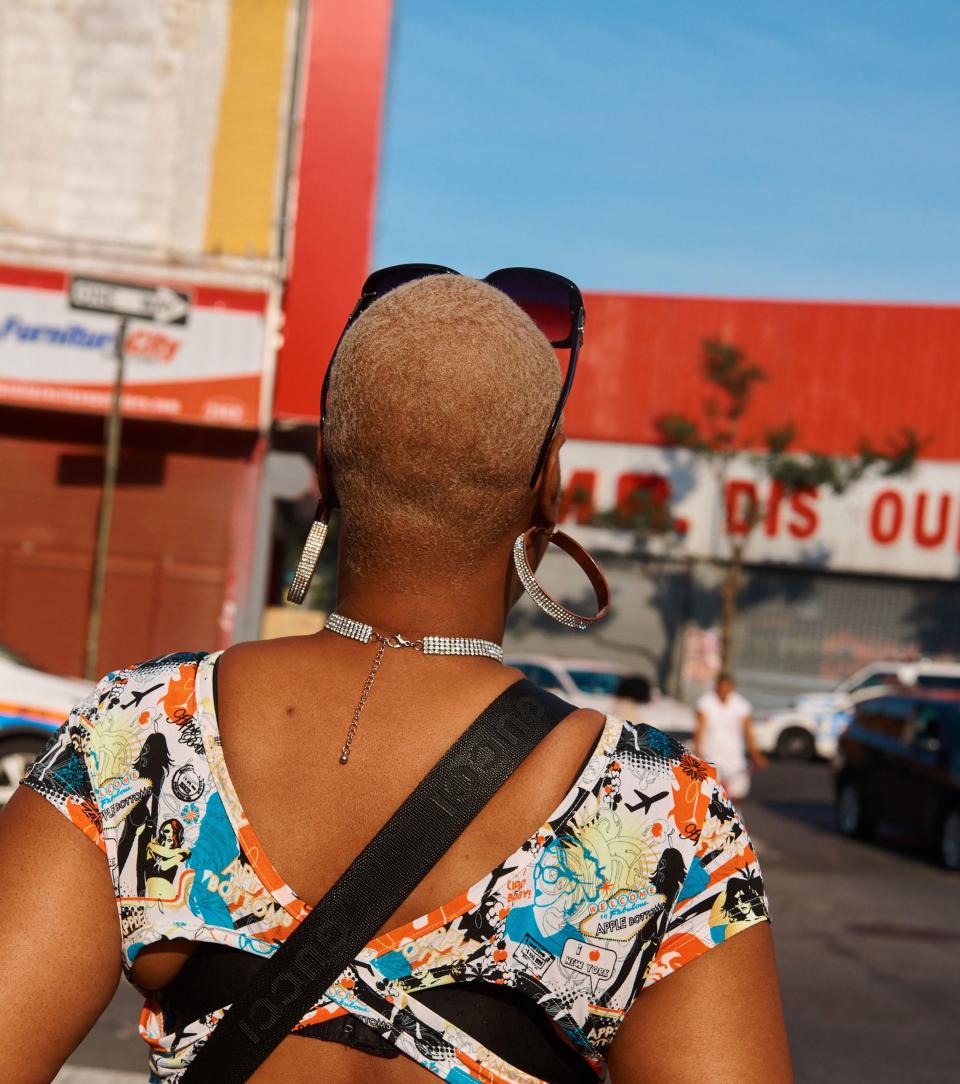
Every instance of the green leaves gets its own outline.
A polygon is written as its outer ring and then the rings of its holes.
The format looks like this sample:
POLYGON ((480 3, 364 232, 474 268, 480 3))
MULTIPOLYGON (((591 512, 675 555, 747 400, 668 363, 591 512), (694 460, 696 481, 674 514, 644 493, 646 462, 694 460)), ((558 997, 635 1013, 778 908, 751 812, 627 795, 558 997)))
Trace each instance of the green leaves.
POLYGON ((703 408, 704 426, 686 415, 668 414, 656 420, 657 427, 665 443, 673 447, 681 447, 705 456, 729 455, 741 450, 740 420, 749 409, 755 385, 767 378, 764 370, 758 365, 749 362, 743 350, 733 344, 717 339, 706 339, 702 344, 701 368, 708 386, 703 408))
POLYGON ((656 426, 666 444, 673 447, 682 447, 692 451, 705 453, 711 451, 710 447, 696 422, 682 415, 664 415, 656 420, 656 426))
POLYGON ((902 427, 897 434, 886 436, 885 441, 886 450, 878 450, 874 448, 867 437, 861 439, 859 447, 861 461, 867 467, 879 464, 883 475, 888 476, 904 473, 912 469, 923 448, 933 439, 929 436, 921 438, 911 427, 902 427))
POLYGON ((787 423, 779 427, 768 427, 765 434, 765 441, 770 455, 783 455, 796 438, 797 432, 793 423, 787 423))
POLYGON ((731 343, 718 339, 706 339, 702 345, 703 353, 702 366, 705 379, 726 394, 728 400, 723 413, 731 420, 739 419, 748 409, 755 384, 767 379, 767 374, 759 365, 749 363, 743 350, 731 343))
POLYGON ((860 440, 857 457, 840 457, 814 451, 788 454, 798 437, 798 430, 792 422, 766 428, 762 440, 743 432, 740 426, 748 415, 756 385, 769 377, 760 365, 752 362, 741 347, 717 338, 703 340, 701 364, 706 386, 703 408, 703 423, 683 414, 666 414, 657 420, 657 427, 665 445, 686 449, 709 458, 720 458, 725 476, 727 462, 739 453, 748 454, 756 470, 763 476, 779 483, 786 494, 825 486, 840 494, 873 470, 887 477, 910 471, 928 438, 921 439, 914 430, 907 428, 885 438, 878 448, 866 436, 860 440))
POLYGON ((772 479, 780 483, 786 493, 828 485, 835 493, 840 494, 874 470, 883 476, 892 476, 909 472, 915 464, 920 451, 929 438, 920 439, 912 429, 902 428, 899 433, 885 438, 883 449, 876 449, 866 437, 860 440, 858 457, 834 457, 821 453, 810 453, 788 456, 781 450, 778 442, 771 442, 768 431, 768 454, 754 457, 755 463, 772 479))

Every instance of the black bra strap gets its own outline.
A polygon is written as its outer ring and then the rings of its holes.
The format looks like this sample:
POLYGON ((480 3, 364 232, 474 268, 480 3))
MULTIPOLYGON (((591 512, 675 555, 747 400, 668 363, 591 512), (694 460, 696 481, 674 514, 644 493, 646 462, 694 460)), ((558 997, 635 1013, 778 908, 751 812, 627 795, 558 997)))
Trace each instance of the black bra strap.
POLYGON ((243 1084, 375 935, 533 749, 574 707, 524 679, 505 690, 461 735, 316 906, 239 995, 182 1077, 181 1084, 243 1084))

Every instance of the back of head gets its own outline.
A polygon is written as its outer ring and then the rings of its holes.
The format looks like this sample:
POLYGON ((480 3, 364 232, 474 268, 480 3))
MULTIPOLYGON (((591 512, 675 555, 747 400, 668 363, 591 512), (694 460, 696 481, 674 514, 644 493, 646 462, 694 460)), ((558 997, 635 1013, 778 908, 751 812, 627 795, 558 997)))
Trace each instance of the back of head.
POLYGON ((631 700, 639 704, 648 704, 651 700, 651 685, 648 679, 640 675, 629 675, 621 678, 618 683, 616 695, 621 698, 631 700))
POLYGON ((343 513, 346 563, 355 571, 433 569, 451 574, 468 573, 491 548, 525 525, 534 500, 528 482, 559 396, 561 380, 558 362, 544 335, 510 299, 494 288, 465 276, 437 275, 404 285, 376 301, 352 326, 340 345, 331 375, 325 431, 325 450, 343 513))

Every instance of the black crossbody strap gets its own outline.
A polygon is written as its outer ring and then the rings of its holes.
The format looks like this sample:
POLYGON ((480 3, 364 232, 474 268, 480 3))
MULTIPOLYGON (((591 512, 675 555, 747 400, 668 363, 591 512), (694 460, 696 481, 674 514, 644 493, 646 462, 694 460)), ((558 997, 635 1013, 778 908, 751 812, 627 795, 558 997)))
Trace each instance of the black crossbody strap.
POLYGON ((314 1002, 335 982, 533 749, 574 707, 524 679, 505 690, 462 734, 233 1003, 181 1079, 182 1084, 242 1084, 288 1034, 314 1002))

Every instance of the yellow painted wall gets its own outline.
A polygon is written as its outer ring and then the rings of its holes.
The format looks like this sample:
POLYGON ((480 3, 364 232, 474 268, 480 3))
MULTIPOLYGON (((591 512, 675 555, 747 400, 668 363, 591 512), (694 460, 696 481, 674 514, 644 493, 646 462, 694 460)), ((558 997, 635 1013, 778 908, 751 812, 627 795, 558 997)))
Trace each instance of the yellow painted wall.
POLYGON ((275 191, 279 176, 278 157, 282 149, 286 118, 281 112, 285 79, 293 58, 287 56, 288 19, 294 17, 291 0, 231 0, 229 38, 217 137, 214 147, 205 247, 208 252, 263 258, 271 255, 274 226, 275 191))

